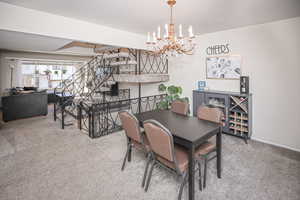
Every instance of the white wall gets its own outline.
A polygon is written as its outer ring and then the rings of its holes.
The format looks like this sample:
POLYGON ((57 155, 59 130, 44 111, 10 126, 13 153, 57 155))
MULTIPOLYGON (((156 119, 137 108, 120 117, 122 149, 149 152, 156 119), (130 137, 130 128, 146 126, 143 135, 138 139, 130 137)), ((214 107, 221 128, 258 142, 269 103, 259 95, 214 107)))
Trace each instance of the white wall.
MULTIPOLYGON (((150 96, 160 94, 160 92, 158 90, 158 85, 161 83, 143 83, 141 87, 141 96, 150 96)), ((130 89, 130 92, 131 98, 135 98, 138 97, 139 94, 138 91, 139 88, 137 83, 122 83, 118 86, 120 86, 120 89, 130 89)))
POLYGON ((253 94, 253 138, 267 142, 291 148, 300 151, 300 131, 299 127, 300 121, 300 17, 286 20, 265 24, 202 35, 197 38, 197 48, 196 53, 192 56, 185 56, 178 58, 171 58, 169 67, 170 73, 170 83, 183 86, 184 94, 192 100, 192 90, 196 88, 197 80, 205 80, 210 89, 230 91, 239 91, 239 81, 233 80, 206 80, 205 73, 205 59, 207 55, 205 51, 207 47, 218 44, 230 43, 231 54, 237 54, 241 55, 243 59, 242 68, 242 75, 250 75, 250 89, 253 94))

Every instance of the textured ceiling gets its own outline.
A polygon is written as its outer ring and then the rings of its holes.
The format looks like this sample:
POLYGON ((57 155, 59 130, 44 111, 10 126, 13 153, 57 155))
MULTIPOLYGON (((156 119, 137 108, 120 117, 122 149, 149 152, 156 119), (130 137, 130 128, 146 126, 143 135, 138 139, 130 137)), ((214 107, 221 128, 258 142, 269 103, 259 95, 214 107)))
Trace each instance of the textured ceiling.
POLYGON ((6 31, 0 30, 0 49, 9 50, 20 51, 37 52, 52 53, 59 54, 82 55, 88 55, 86 56, 94 55, 93 49, 77 47, 67 48, 68 49, 58 50, 58 49, 71 42, 71 40, 42 36, 31 34, 16 32, 6 31))
MULTIPOLYGON (((169 18, 169 10, 164 0, 90 0, 86 1, 78 0, 0 0, 1 1, 20 6, 78 19, 87 21, 120 29, 144 34, 149 31, 156 29, 157 25, 167 23, 169 18)), ((234 28, 263 23, 300 16, 300 0, 178 0, 175 9, 175 18, 177 24, 181 23, 187 26, 193 24, 196 34, 200 34, 219 31, 234 28)))
POLYGON ((72 41, 69 40, 61 39, 42 36, 24 33, 15 32, 7 31, 0 30, 0 48, 2 49, 6 49, 24 51, 28 50, 43 51, 47 52, 48 51, 54 51, 66 44, 72 41))

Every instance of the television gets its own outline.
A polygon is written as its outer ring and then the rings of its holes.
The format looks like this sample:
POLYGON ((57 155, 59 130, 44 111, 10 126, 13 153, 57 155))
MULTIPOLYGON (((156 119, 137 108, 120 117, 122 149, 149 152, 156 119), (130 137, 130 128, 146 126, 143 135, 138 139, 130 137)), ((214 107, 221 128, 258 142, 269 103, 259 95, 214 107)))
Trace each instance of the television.
POLYGON ((119 89, 118 82, 114 83, 116 84, 111 85, 110 91, 110 95, 113 96, 118 96, 119 94, 119 89))

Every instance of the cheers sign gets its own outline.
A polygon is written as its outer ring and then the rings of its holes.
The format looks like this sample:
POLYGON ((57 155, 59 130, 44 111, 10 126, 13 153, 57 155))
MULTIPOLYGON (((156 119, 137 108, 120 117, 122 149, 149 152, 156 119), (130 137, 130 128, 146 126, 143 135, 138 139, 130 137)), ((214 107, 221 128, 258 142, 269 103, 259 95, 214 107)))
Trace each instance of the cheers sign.
POLYGON ((207 55, 211 55, 224 54, 228 54, 230 52, 229 45, 230 44, 226 44, 224 45, 219 45, 209 46, 206 50, 207 55))

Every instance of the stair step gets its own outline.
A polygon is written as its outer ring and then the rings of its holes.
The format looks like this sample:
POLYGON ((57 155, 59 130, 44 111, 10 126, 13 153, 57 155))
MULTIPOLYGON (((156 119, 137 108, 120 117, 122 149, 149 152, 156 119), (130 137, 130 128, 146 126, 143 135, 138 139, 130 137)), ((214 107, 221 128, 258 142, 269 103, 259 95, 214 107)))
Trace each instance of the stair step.
POLYGON ((100 91, 104 92, 105 91, 110 91, 110 88, 106 87, 100 87, 99 90, 100 91))
POLYGON ((127 52, 121 52, 119 53, 105 54, 103 56, 104 59, 121 58, 126 58, 130 57, 130 54, 127 52))
POLYGON ((116 83, 116 81, 112 80, 107 80, 106 83, 108 85, 112 85, 116 83))
POLYGON ((113 66, 128 65, 135 65, 138 63, 134 60, 127 60, 129 61, 124 61, 114 62, 108 63, 111 65, 109 66, 113 66))
POLYGON ((167 74, 143 74, 139 75, 131 74, 113 74, 114 80, 118 82, 136 83, 152 83, 165 82, 169 80, 169 75, 167 74))

